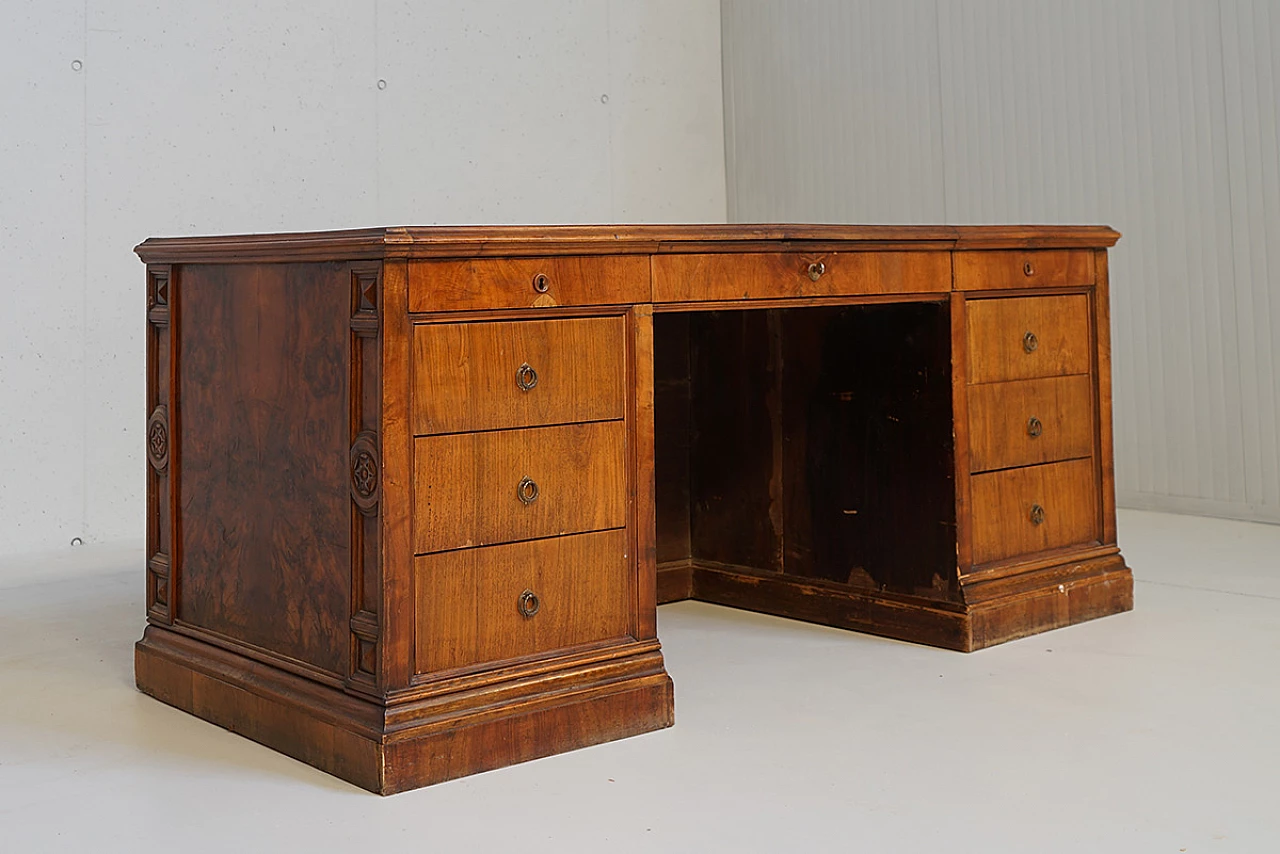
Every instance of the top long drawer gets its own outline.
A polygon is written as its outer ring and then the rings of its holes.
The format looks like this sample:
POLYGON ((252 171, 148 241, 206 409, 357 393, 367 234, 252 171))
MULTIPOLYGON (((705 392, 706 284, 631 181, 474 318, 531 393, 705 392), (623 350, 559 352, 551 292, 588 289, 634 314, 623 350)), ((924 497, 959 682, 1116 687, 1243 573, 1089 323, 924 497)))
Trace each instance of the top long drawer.
POLYGON ((951 285, 951 258, 949 252, 905 251, 824 252, 820 253, 662 254, 653 256, 653 302, 670 303, 780 298, 949 292, 951 285))
POLYGON ((434 324, 421 324, 414 326, 413 402, 413 428, 416 435, 492 430, 563 423, 620 419, 625 416, 625 319, 621 317, 434 324))
POLYGON ((411 312, 453 311, 562 306, 621 305, 650 302, 648 256, 614 256, 575 256, 528 258, 488 258, 465 260, 425 260, 409 262, 409 308, 411 312))

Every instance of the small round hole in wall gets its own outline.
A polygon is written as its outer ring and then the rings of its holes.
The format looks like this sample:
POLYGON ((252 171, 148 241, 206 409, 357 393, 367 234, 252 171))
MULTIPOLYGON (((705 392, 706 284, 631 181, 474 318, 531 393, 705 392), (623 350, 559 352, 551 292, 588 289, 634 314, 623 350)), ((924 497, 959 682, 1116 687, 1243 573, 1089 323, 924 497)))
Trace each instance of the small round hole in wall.
POLYGON ((377 88, 380 90, 385 90, 387 86, 387 81, 384 79, 379 79, 377 82, 377 88))
POLYGON ((78 60, 72 60, 71 67, 74 71, 79 71, 82 69, 83 65, 82 61, 78 60))
POLYGON ((602 94, 599 101, 603 104, 607 104, 609 101, 609 96, 606 94, 602 94))
POLYGON ((83 545, 83 540, 79 536, 71 538, 70 545, 73 547, 77 547, 83 545))

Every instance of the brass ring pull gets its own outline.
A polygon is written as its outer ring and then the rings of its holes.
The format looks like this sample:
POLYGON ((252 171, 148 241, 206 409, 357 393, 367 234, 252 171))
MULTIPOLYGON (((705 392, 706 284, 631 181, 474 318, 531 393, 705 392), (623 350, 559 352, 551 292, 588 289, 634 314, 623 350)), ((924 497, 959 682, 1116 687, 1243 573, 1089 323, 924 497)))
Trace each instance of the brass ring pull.
POLYGON ((531 391, 538 383, 539 378, 537 372, 527 363, 523 363, 518 369, 516 373, 516 381, 519 388, 524 391, 531 391))
POLYGON ((545 293, 549 290, 550 284, 549 277, 544 273, 538 273, 534 275, 532 282, 533 288, 537 293, 545 293))
POLYGON ((1030 277, 1035 274, 1035 270, 1032 262, 1028 260, 1024 263, 1023 267, 1023 271, 1025 276, 1030 277))
POLYGON ((1030 354, 1038 348, 1038 338, 1034 332, 1029 331, 1024 334, 1023 341, 1023 347, 1026 353, 1030 354))
POLYGON ((531 504, 538 499, 540 490, 537 484, 530 478, 526 476, 520 480, 517 489, 517 495, 520 501, 527 506, 531 504))
POLYGON ((540 606, 540 602, 539 598, 533 591, 526 589, 520 595, 517 603, 519 612, 525 619, 530 618, 538 613, 540 606))
POLYGON ((1038 526, 1045 521, 1045 510, 1040 504, 1033 504, 1029 516, 1031 523, 1038 526))
POLYGON ((810 279, 815 282, 819 280, 826 270, 824 261, 814 261, 808 265, 807 272, 810 279))
POLYGON ((1027 424, 1027 435, 1032 438, 1037 438, 1042 434, 1043 428, 1042 422, 1036 417, 1032 415, 1027 424))

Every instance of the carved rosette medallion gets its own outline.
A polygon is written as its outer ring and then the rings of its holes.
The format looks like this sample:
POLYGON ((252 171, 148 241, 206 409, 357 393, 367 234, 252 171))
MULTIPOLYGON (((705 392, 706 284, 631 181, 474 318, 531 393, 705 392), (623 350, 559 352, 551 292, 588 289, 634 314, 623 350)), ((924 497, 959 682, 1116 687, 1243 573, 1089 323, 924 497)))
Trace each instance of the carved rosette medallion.
POLYGON ((363 431, 357 435, 350 452, 350 467, 352 496, 355 503, 362 513, 371 516, 375 512, 380 492, 380 466, 376 434, 370 431, 363 431))
POLYGON ((157 472, 163 472, 167 468, 169 459, 169 429, 166 405, 158 405, 148 420, 146 432, 146 446, 148 460, 157 472))

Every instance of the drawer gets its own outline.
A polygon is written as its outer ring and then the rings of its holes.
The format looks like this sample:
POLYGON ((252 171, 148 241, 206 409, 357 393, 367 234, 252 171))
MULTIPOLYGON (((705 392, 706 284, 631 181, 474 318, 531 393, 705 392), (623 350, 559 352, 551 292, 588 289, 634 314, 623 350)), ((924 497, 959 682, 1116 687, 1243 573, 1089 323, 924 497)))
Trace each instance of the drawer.
POLYGON ((625 410, 626 321, 621 317, 576 319, 415 325, 413 339, 413 430, 416 435, 498 429, 547 424, 624 418, 625 410))
POLYGON ((959 251, 955 253, 955 281, 957 290, 974 290, 1080 286, 1093 285, 1095 281, 1094 253, 1090 250, 1029 250, 1025 251, 959 251))
POLYGON ((977 299, 967 302, 968 383, 981 383, 1089 373, 1091 364, 1088 296, 1081 294, 1061 296, 977 299))
POLYGON ((650 301, 648 256, 576 256, 533 258, 492 258, 465 260, 409 261, 409 311, 424 312, 536 307, 602 305, 645 303, 650 301))
POLYGON ((971 477, 972 561, 978 565, 1026 554, 1074 545, 1096 542, 1098 538, 1097 489, 1093 459, 1084 459, 978 474, 971 477))
POLYGON ((626 532, 617 530, 442 553, 417 557, 414 570, 415 630, 415 671, 423 673, 511 659, 564 648, 625 637, 630 632, 630 576, 626 532))
POLYGON ((1094 428, 1091 378, 1088 374, 1071 376, 978 385, 969 390, 970 468, 975 472, 1084 457, 1092 455, 1094 428))
POLYGON ((414 522, 416 553, 420 553, 620 527, 626 524, 627 484, 625 461, 625 425, 622 420, 529 429, 421 437, 415 440, 414 522))
POLYGON ((951 261, 949 252, 867 252, 835 253, 662 254, 653 256, 653 302, 670 303, 748 299, 913 293, 946 293, 951 289, 951 261))

